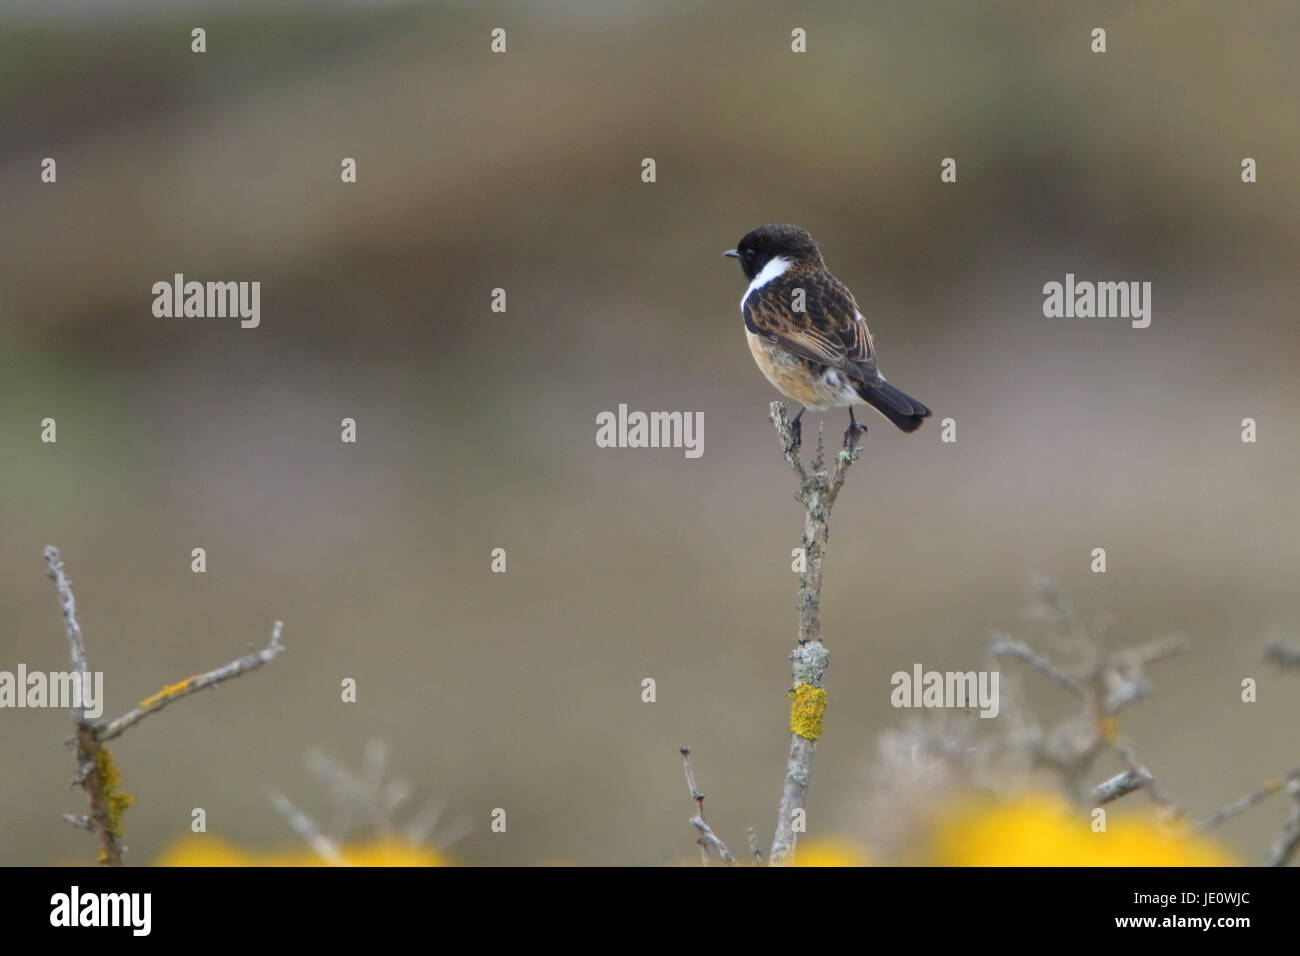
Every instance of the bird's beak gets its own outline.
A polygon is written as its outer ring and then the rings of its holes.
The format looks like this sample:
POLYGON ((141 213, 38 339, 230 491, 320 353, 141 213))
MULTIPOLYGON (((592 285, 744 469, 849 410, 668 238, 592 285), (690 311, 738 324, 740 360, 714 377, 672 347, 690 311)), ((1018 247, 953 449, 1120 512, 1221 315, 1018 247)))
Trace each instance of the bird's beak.
POLYGON ((738 251, 733 249, 734 250, 728 250, 723 253, 724 257, 739 258, 739 254, 738 251))

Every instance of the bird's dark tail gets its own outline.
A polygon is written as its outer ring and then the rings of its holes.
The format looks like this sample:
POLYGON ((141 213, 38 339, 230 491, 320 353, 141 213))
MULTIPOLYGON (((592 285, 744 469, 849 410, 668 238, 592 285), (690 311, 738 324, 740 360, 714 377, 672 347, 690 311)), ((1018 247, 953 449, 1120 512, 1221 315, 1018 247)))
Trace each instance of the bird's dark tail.
POLYGON ((895 387, 882 381, 879 385, 862 384, 857 387, 863 399, 882 414, 902 431, 910 433, 919 428, 924 418, 931 414, 930 409, 895 387))

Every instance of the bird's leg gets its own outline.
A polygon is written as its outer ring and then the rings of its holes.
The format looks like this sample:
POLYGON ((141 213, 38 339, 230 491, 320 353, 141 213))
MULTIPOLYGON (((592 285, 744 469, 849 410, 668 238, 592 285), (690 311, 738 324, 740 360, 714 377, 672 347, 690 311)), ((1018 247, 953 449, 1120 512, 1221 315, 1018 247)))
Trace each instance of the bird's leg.
POLYGON ((801 418, 806 408, 802 406, 800 410, 793 419, 790 420, 790 426, 792 442, 791 449, 798 450, 801 446, 801 418))
POLYGON ((844 436, 844 448, 851 451, 856 445, 860 437, 866 434, 868 430, 866 425, 857 422, 853 412, 853 408, 850 404, 849 408, 850 418, 850 424, 846 430, 844 436))

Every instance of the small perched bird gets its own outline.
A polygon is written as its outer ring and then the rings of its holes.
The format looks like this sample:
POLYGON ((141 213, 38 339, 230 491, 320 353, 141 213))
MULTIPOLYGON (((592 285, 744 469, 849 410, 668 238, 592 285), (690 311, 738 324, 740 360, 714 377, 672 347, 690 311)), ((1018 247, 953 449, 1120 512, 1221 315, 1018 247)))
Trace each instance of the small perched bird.
POLYGON ((886 381, 878 368, 871 334, 851 292, 828 269, 818 245, 806 230, 792 225, 772 224, 754 229, 723 255, 737 259, 750 283, 740 303, 750 349, 760 370, 779 391, 804 406, 792 421, 796 436, 803 411, 849 406, 851 428, 858 427, 852 405, 868 403, 905 433, 917 430, 931 410, 886 381))

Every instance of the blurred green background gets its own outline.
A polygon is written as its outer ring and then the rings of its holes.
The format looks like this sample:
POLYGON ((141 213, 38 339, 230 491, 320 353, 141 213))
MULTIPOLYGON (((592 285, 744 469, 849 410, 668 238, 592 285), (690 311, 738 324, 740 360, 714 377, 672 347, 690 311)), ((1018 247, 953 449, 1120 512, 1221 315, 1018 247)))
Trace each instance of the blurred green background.
MULTIPOLYGON (((65 669, 68 653, 40 548, 59 545, 75 582, 92 666, 105 672, 110 715, 176 679, 229 661, 283 618, 288 652, 266 669, 151 718, 113 748, 137 803, 126 816, 130 862, 149 862, 205 807, 210 831, 254 847, 294 841, 264 795, 273 786, 313 813, 323 805, 301 756, 315 746, 346 762, 379 737, 414 790, 475 827, 452 851, 467 863, 660 863, 694 856, 677 746, 692 745, 712 822, 735 847, 749 824, 770 835, 783 771, 799 513, 765 413, 775 395, 752 365, 735 308, 745 280, 720 253, 756 224, 789 220, 810 229, 868 314, 888 377, 958 425, 958 442, 941 444, 937 422, 909 438, 877 418, 835 512, 823 606, 831 662, 830 708, 809 803, 814 834, 859 829, 878 734, 904 717, 888 705, 893 671, 978 667, 990 628, 1035 637, 1020 614, 1031 571, 1052 574, 1082 607, 1112 612, 1122 641, 1185 632, 1190 651, 1156 670, 1157 690, 1123 725, 1166 788, 1198 816, 1300 761, 1300 679, 1263 666, 1259 647, 1271 633, 1300 631, 1297 377, 1300 204, 1296 3, 886 3, 480 3, 36 4, 22 0, 0 12, 0 669, 65 669), (1043 318, 1041 286, 1065 276, 1153 282, 1153 324, 1043 318), (188 278, 262 282, 262 323, 153 317, 151 285, 180 271, 188 278), (596 447, 595 415, 618 408, 703 411, 705 454, 596 447), (1091 548, 1108 548, 1109 573, 1088 572, 1091 548), (340 418, 358 420, 358 444, 339 443, 340 418), (1244 676, 1260 680, 1259 703, 1239 702, 1244 676), (508 54, 489 53, 491 28, 507 29, 508 54), (939 183, 939 161, 957 158, 958 183, 939 183), (38 181, 43 157, 57 158, 58 184, 38 181), (339 182, 341 158, 357 158, 358 183, 339 182), (1109 53, 1089 52, 1094 26, 1107 28, 1109 53), (342 678, 358 680, 358 703, 339 703, 342 678), (1259 161, 1259 183, 1239 181, 1244 156, 1259 161), (208 53, 190 53, 192 27, 207 29, 208 53), (208 573, 189 571, 193 547, 208 549, 208 573), (39 442, 44 417, 58 420, 58 444, 39 442), (489 832, 494 807, 508 809, 508 833, 489 832), (494 287, 508 290, 508 313, 488 311, 494 287), (1239 441, 1246 416, 1259 420, 1258 444, 1239 441), (808 53, 790 53, 792 28, 807 30, 808 53), (495 547, 508 550, 508 573, 489 573, 495 547), (657 679, 658 703, 640 702, 643 678, 657 679), (640 182, 642 158, 656 158, 658 182, 640 182)), ((66 711, 0 712, 0 862, 36 864, 93 858, 92 840, 58 819, 85 806, 73 790, 66 711)), ((1276 804, 1240 817, 1223 834, 1242 854, 1258 855, 1281 816, 1276 804)))

